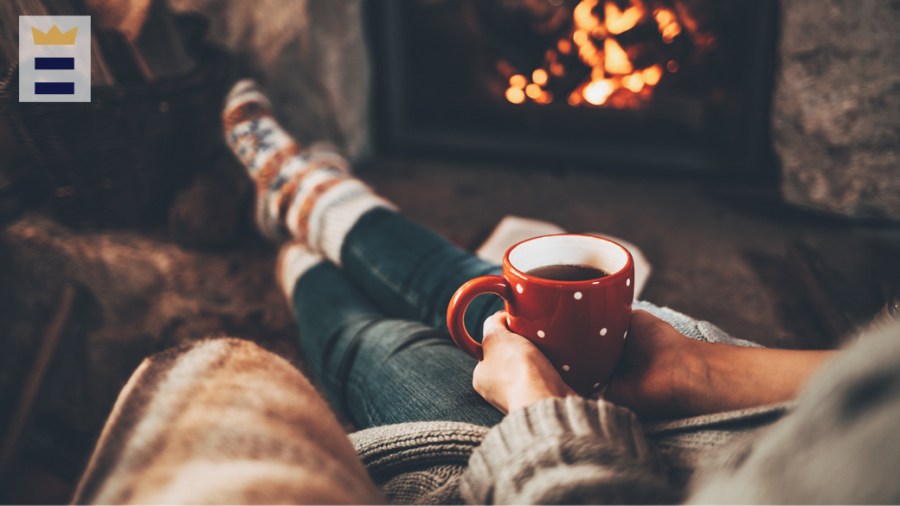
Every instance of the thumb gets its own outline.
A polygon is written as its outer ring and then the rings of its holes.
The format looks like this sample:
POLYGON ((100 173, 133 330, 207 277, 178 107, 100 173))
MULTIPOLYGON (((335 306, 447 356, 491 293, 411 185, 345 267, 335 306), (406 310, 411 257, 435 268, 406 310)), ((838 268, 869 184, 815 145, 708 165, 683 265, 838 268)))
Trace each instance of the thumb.
POLYGON ((492 337, 497 337, 510 332, 507 326, 508 312, 500 310, 485 320, 483 328, 483 344, 492 337))

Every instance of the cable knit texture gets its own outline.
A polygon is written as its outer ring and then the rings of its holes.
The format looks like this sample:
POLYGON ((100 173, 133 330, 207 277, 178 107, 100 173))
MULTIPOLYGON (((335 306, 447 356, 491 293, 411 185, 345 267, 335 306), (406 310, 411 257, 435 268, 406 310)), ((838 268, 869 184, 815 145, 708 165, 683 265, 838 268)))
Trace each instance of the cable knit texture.
POLYGON ((489 428, 465 423, 436 421, 397 424, 373 428, 351 434, 350 438, 374 482, 384 490, 388 502, 392 504, 458 504, 464 502, 459 493, 459 480, 473 451, 482 441, 489 428))
POLYGON ((672 496, 656 451, 644 436, 638 420, 630 411, 602 401, 591 401, 575 397, 563 399, 547 399, 511 413, 487 435, 482 444, 473 454, 461 482, 461 494, 468 503, 531 504, 618 503, 650 503, 671 502, 672 496))

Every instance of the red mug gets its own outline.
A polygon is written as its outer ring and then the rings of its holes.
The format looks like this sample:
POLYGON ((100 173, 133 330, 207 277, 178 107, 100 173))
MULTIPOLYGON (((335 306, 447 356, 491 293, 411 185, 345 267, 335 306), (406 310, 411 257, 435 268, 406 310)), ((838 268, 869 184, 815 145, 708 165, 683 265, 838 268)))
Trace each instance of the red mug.
POLYGON ((558 234, 531 238, 513 245, 504 255, 501 276, 485 276, 473 279, 460 287, 449 303, 447 321, 451 337, 462 350, 479 360, 483 358, 481 344, 471 337, 464 325, 465 311, 470 302, 481 294, 495 294, 504 299, 508 314, 507 325, 510 330, 529 339, 546 355, 569 385, 582 394, 598 392, 611 376, 620 357, 630 324, 632 302, 634 294, 634 269, 632 256, 626 248, 608 239, 581 234, 558 234), (565 281, 536 276, 533 272, 549 266, 583 266, 604 271, 608 275, 573 281, 565 281))

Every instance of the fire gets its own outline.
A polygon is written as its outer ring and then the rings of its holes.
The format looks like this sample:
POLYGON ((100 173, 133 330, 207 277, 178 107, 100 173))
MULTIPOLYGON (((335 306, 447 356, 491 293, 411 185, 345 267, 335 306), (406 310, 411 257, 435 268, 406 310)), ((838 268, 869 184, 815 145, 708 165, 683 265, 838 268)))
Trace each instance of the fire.
POLYGON ((517 74, 510 77, 509 81, 510 87, 515 88, 524 88, 527 84, 526 78, 522 75, 517 74))
POLYGON ((663 39, 667 43, 671 43, 681 32, 681 27, 677 22, 674 13, 668 9, 662 8, 654 11, 654 16, 663 39))
POLYGON ((594 105, 601 105, 605 103, 609 97, 615 90, 615 86, 611 80, 605 79, 602 79, 593 81, 585 87, 582 93, 586 101, 594 105))
POLYGON ((626 88, 635 93, 639 93, 644 87, 645 83, 640 73, 636 73, 627 76, 622 79, 622 85, 626 88))
POLYGON ((633 5, 622 11, 611 1, 607 1, 605 5, 605 10, 606 28, 609 33, 616 35, 623 33, 635 27, 645 14, 642 8, 638 5, 633 5))
POLYGON ((573 12, 573 19, 576 26, 582 31, 586 33, 591 31, 595 27, 599 26, 600 22, 594 15, 592 11, 598 5, 598 0, 582 0, 575 8, 573 12))
POLYGON ((679 70, 679 61, 665 57, 647 63, 647 54, 642 45, 648 44, 646 34, 655 30, 658 34, 655 43, 664 46, 671 44, 682 35, 686 25, 691 30, 693 20, 681 18, 686 14, 682 8, 669 9, 670 3, 662 0, 579 0, 572 12, 572 24, 566 36, 557 39, 545 53, 543 65, 525 72, 516 72, 511 66, 505 94, 507 101, 514 104, 532 103, 549 104, 559 95, 571 106, 592 105, 618 108, 638 107, 652 98, 653 91, 667 75, 679 70), (587 75, 579 81, 573 81, 572 76, 587 75), (578 66, 588 67, 589 72, 581 71, 578 66))
POLYGON ((608 38, 604 40, 604 52, 605 54, 604 67, 606 71, 611 74, 629 74, 634 70, 626 52, 622 48, 613 38, 608 38))
POLYGON ((520 88, 509 88, 506 92, 506 97, 509 102, 515 104, 522 104, 525 100, 525 95, 524 91, 520 88))
POLYGON ((659 82, 662 76, 662 69, 659 65, 655 65, 642 70, 642 76, 643 80, 647 85, 654 86, 659 82))
POLYGON ((536 69, 532 74, 532 81, 536 84, 540 86, 544 86, 547 82, 549 77, 547 72, 543 69, 536 69))

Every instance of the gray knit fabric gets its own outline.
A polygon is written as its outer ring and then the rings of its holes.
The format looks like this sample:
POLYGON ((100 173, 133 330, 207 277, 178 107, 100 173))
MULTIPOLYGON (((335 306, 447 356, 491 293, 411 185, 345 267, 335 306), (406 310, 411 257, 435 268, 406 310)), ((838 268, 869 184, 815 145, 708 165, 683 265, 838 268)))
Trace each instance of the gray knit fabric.
MULTIPOLYGON (((625 410, 604 402, 572 397, 545 401, 511 414, 493 429, 459 422, 424 422, 397 424, 373 428, 351 434, 351 440, 373 479, 392 504, 455 504, 463 501, 459 480, 475 450, 495 452, 498 446, 479 447, 488 432, 501 432, 504 443, 534 453, 535 438, 543 440, 540 448, 548 452, 551 460, 560 454, 557 445, 576 447, 582 442, 595 438, 601 441, 591 446, 595 450, 604 445, 617 444, 620 440, 606 437, 611 432, 620 433, 622 429, 611 425, 617 421, 626 420, 628 438, 640 437, 631 425, 633 417, 625 410), (522 416, 542 428, 521 431, 522 416), (578 427, 592 432, 582 432, 574 439, 567 427, 578 427), (618 417, 602 416, 614 410, 618 417)), ((666 491, 656 490, 662 498, 678 499, 695 470, 718 460, 722 449, 739 441, 754 429, 768 425, 790 408, 786 404, 646 424, 641 429, 650 443, 645 446, 655 445, 662 461, 652 460, 654 472, 650 478, 653 483, 662 471, 669 487, 666 491)), ((518 468, 518 457, 503 453, 506 457, 495 456, 490 459, 509 458, 509 469, 518 468)), ((467 499, 475 503, 490 502, 472 495, 467 499)), ((581 452, 582 457, 592 458, 592 452, 581 452)), ((518 496, 518 502, 540 502, 536 499, 528 501, 518 496)), ((480 475, 486 480, 493 480, 491 475, 480 475)), ((566 502, 582 502, 573 497, 566 502)), ((484 485, 471 487, 477 491, 484 485)), ((550 491, 559 494, 565 490, 550 491)))
POLYGON ((388 501, 392 504, 455 504, 463 502, 459 494, 458 482, 474 449, 479 446, 489 429, 485 427, 459 422, 414 422, 376 427, 351 434, 350 439, 375 483, 382 488, 388 501))
POLYGON ((784 504, 791 503, 818 504, 827 503, 900 504, 900 321, 871 329, 860 336, 855 344, 839 355, 833 363, 819 371, 799 398, 792 413, 759 437, 720 455, 719 460, 706 468, 705 475, 698 479, 691 502, 700 503, 784 504))
POLYGON ((730 453, 729 447, 739 447, 747 440, 755 437, 755 429, 767 426, 791 410, 793 403, 785 403, 720 413, 670 421, 644 424, 645 434, 657 447, 668 469, 668 477, 673 488, 679 494, 684 490, 697 471, 718 463, 722 453, 730 453))
POLYGON ((713 343, 721 343, 749 347, 761 347, 758 344, 731 336, 720 328, 709 322, 695 319, 684 314, 667 307, 659 307, 645 301, 635 301, 632 309, 643 310, 665 321, 674 327, 677 331, 686 336, 701 341, 713 343))
POLYGON ((469 504, 619 504, 628 502, 651 503, 670 503, 673 498, 657 453, 644 436, 639 422, 632 412, 602 401, 590 402, 573 396, 565 399, 549 399, 513 412, 488 433, 481 445, 473 454, 461 480, 460 492, 469 504))

